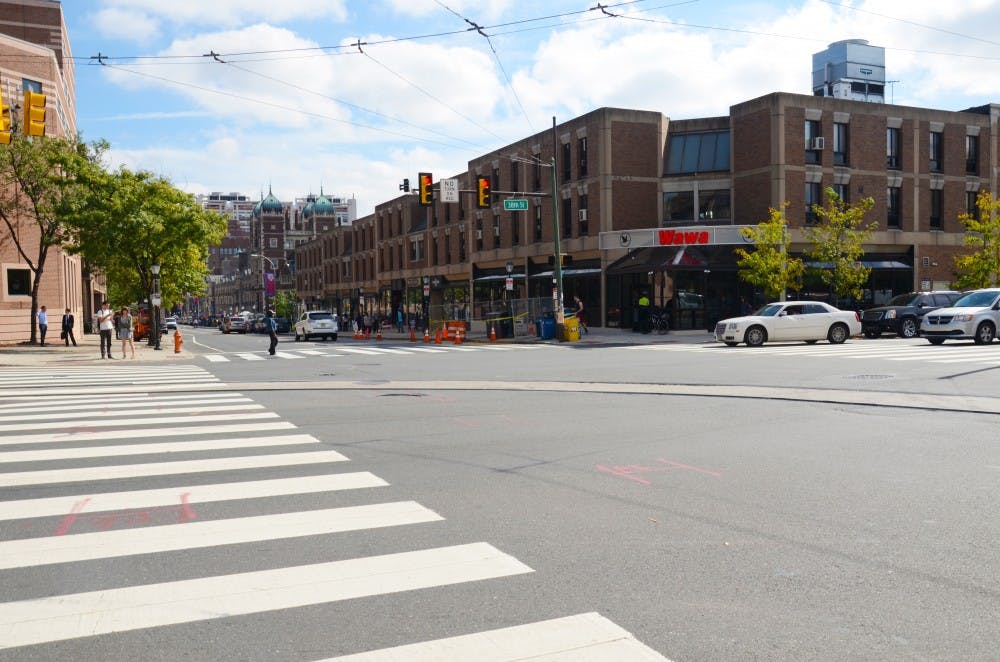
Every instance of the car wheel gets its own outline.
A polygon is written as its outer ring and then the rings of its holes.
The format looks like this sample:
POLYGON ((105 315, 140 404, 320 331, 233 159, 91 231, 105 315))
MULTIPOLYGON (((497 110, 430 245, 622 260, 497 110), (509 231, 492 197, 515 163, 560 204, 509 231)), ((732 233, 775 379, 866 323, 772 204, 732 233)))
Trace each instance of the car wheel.
POLYGON ((738 345, 738 343, 736 342, 730 341, 726 341, 725 344, 730 347, 734 347, 738 345))
POLYGON ((850 334, 848 327, 845 325, 839 323, 832 325, 828 333, 828 339, 831 344, 840 344, 844 343, 850 334))
POLYGON ((975 344, 989 344, 995 339, 995 329, 992 323, 988 322, 982 322, 977 328, 974 340, 975 344))
POLYGON ((230 332, 226 330, 222 330, 222 333, 226 335, 230 334, 228 333, 230 332))
POLYGON ((917 336, 918 332, 918 327, 915 320, 911 318, 906 318, 901 321, 899 335, 905 338, 913 338, 917 336))
POLYGON ((766 330, 760 326, 751 326, 745 333, 744 339, 748 346, 754 347, 763 345, 767 338, 766 330))
POLYGON ((933 345, 942 345, 945 339, 943 338, 928 338, 927 340, 933 345))
POLYGON ((865 337, 871 339, 878 339, 882 334, 878 331, 871 330, 867 330, 863 332, 865 337))
POLYGON ((299 342, 301 339, 301 338, 296 328, 294 335, 294 340, 295 342, 299 342))

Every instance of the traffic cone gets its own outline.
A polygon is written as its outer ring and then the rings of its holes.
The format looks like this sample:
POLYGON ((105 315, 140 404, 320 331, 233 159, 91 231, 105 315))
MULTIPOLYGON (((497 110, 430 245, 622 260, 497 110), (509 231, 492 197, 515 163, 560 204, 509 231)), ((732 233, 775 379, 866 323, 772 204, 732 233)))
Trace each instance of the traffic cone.
POLYGON ((366 340, 370 340, 370 328, 367 328, 366 326, 364 338, 366 340))
POLYGON ((428 343, 430 342, 429 329, 425 327, 424 334, 424 343, 428 343))
POLYGON ((410 329, 410 342, 416 342, 415 330, 413 326, 410 329))
POLYGON ((454 343, 459 346, 462 342, 462 328, 456 328, 454 336, 454 343))
POLYGON ((376 341, 381 341, 382 339, 382 334, 381 327, 380 325, 376 331, 376 341))
POLYGON ((442 335, 440 327, 436 330, 435 339, 435 344, 442 344, 442 335))
POLYGON ((491 342, 495 342, 497 338, 496 334, 495 325, 491 325, 489 339, 491 342))

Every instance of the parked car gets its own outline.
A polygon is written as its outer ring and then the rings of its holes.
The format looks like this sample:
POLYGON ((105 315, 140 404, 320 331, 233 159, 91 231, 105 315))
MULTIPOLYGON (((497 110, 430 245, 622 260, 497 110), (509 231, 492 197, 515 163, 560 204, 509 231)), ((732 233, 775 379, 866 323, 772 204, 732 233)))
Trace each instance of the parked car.
POLYGON ((911 292, 893 297, 886 305, 871 308, 863 312, 861 317, 863 333, 867 338, 876 338, 885 333, 894 333, 901 337, 912 338, 918 335, 923 316, 929 312, 939 308, 951 306, 963 293, 955 291, 932 291, 930 292, 911 292))
POLYGON ((938 309, 924 316, 921 326, 921 333, 931 344, 940 345, 947 339, 973 339, 976 344, 988 344, 993 341, 1000 326, 1000 288, 988 288, 970 292, 960 298, 950 307, 938 309))
POLYGON ((339 326, 337 317, 333 312, 316 310, 304 312, 294 326, 294 337, 297 342, 302 338, 308 341, 311 337, 320 336, 336 341, 338 337, 339 326))
POLYGON ((727 319, 718 322, 715 329, 715 339, 733 347, 744 341, 749 346, 759 346, 768 341, 804 341, 811 344, 825 338, 832 344, 844 343, 849 337, 861 334, 861 322, 857 312, 841 310, 822 302, 804 301, 770 302, 752 315, 727 319))
POLYGON ((246 319, 241 316, 231 316, 224 319, 221 324, 221 330, 223 334, 236 333, 246 333, 247 327, 246 319))
POLYGON ((177 317, 166 317, 163 321, 161 327, 162 333, 166 334, 171 331, 176 331, 178 327, 177 317))

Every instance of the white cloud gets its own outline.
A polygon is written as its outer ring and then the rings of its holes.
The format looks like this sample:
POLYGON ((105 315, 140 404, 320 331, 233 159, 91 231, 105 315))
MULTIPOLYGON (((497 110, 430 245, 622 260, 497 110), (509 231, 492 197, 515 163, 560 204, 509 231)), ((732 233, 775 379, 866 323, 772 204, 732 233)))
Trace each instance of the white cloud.
POLYGON ((138 12, 176 24, 235 26, 250 24, 262 20, 278 24, 295 20, 309 20, 330 19, 341 22, 348 16, 344 0, 300 0, 277 2, 269 0, 168 0, 102 0, 105 6, 126 13, 138 12))
POLYGON ((98 32, 110 38, 130 40, 141 42, 148 41, 157 35, 159 24, 157 20, 145 12, 137 11, 130 11, 120 8, 106 8, 98 11, 91 17, 91 21, 98 32))

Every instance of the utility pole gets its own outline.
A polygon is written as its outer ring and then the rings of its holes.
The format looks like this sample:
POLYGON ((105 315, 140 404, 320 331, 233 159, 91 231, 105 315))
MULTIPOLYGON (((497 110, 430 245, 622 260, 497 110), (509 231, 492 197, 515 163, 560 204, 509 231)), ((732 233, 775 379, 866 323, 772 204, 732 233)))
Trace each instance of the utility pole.
POLYGON ((552 134, 553 154, 551 162, 552 174, 551 178, 552 183, 554 245, 553 302, 557 335, 562 339, 564 332, 563 289, 562 259, 560 242, 559 203, 557 172, 557 153, 558 141, 556 119, 553 115, 552 122, 552 134))

